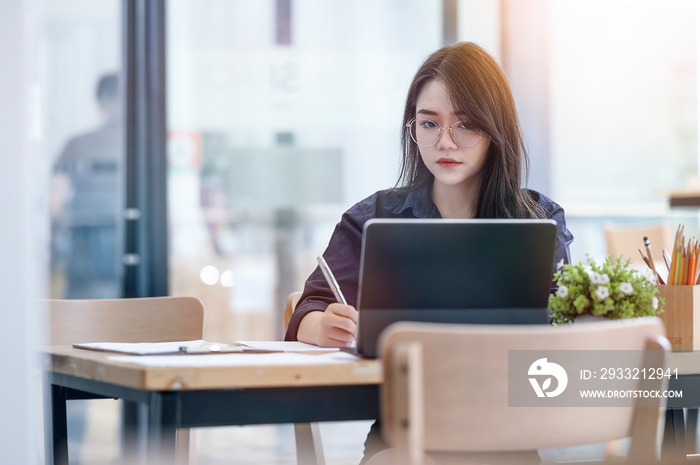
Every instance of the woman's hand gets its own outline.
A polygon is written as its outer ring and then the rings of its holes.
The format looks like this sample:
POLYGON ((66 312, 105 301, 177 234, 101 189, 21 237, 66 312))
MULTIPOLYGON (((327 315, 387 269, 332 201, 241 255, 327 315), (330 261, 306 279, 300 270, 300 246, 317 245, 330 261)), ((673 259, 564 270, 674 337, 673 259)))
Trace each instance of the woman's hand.
POLYGON ((298 340, 324 347, 343 347, 351 345, 355 338, 357 328, 358 312, 354 307, 337 303, 331 303, 324 312, 314 311, 307 314, 301 321, 297 334, 298 340))

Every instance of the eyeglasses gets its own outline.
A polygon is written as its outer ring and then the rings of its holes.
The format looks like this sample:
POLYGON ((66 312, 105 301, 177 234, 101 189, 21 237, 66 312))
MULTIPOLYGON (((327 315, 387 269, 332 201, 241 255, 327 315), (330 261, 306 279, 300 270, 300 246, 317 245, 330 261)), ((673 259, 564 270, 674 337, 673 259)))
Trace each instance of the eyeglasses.
POLYGON ((451 136, 454 143, 460 147, 465 148, 469 148, 473 147, 479 143, 482 137, 482 131, 474 126, 470 123, 459 121, 455 123, 450 127, 441 127, 436 123, 430 120, 421 118, 413 118, 410 122, 405 125, 409 128, 410 135, 412 139, 418 146, 427 147, 436 144, 439 139, 441 130, 449 130, 451 136))

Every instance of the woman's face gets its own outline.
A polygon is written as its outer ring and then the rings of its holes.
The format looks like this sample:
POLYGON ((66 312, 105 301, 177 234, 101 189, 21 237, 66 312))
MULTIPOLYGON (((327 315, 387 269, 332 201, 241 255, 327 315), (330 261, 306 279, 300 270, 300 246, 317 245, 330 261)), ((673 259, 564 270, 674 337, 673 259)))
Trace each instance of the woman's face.
MULTIPOLYGON (((453 141, 449 130, 441 129, 437 143, 431 146, 419 146, 421 157, 426 166, 434 176, 434 187, 465 187, 480 180, 490 140, 485 133, 475 146, 467 148, 460 147, 453 141)), ((433 79, 426 84, 419 93, 416 104, 416 120, 428 119, 443 128, 451 128, 457 121, 470 124, 465 115, 457 115, 452 106, 445 86, 441 80, 433 79)))

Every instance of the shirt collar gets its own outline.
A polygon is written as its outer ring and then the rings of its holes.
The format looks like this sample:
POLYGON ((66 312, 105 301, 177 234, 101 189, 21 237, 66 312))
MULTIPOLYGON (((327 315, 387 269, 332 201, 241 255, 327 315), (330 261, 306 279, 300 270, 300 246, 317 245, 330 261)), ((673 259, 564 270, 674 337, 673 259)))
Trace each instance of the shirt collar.
POLYGON ((398 195, 395 201, 387 209, 394 214, 400 214, 406 210, 411 209, 416 218, 441 218, 439 211, 434 203, 430 194, 430 185, 413 189, 402 195, 398 195))

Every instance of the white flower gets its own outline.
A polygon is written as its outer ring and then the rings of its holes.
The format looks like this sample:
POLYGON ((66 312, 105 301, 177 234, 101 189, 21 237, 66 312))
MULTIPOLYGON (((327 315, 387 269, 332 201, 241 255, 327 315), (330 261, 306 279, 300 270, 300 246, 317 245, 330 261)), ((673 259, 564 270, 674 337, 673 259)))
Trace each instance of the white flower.
POLYGON ((644 269, 638 270, 637 269, 637 273, 647 280, 650 284, 656 285, 656 276, 654 272, 649 268, 647 267, 642 268, 644 269))
POLYGON ((593 257, 592 257, 588 254, 586 254, 584 259, 583 261, 584 265, 591 265, 595 263, 595 261, 593 257))
POLYGON ((606 284, 610 282, 609 276, 607 274, 594 272, 595 271, 590 271, 588 274, 592 284, 597 284, 602 285, 606 284))
POLYGON ((652 302, 652 308, 657 311, 659 302, 657 297, 653 297, 652 302))
POLYGON ((650 284, 655 285, 657 284, 657 278, 655 272, 650 269, 648 269, 645 276, 647 280, 650 284))
POLYGON ((633 287, 630 283, 626 282, 622 282, 619 288, 621 292, 627 295, 631 295, 634 291, 633 287))
POLYGON ((568 295, 568 289, 566 285, 562 284, 560 284, 556 293, 558 297, 562 298, 566 298, 568 295))
POLYGON ((606 299, 609 295, 609 289, 604 286, 600 286, 596 289, 595 293, 596 297, 600 300, 602 300, 606 299))
POLYGON ((564 259, 562 258, 557 264, 556 268, 559 269, 563 267, 564 263, 564 259))

